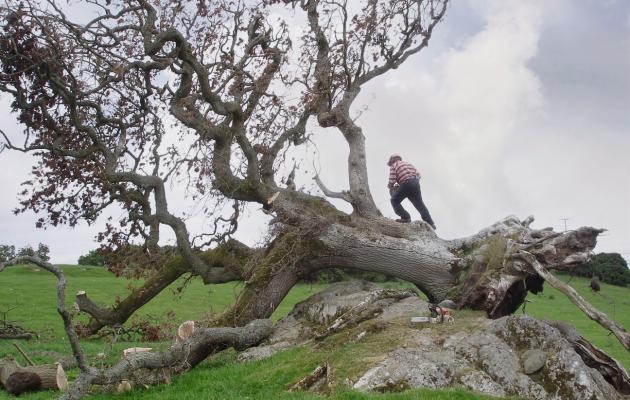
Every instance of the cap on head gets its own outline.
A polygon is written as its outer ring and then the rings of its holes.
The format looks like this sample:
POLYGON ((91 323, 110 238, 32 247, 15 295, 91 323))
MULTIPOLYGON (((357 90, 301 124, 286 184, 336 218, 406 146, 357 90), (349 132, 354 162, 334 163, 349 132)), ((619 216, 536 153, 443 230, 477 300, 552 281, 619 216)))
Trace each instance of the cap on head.
POLYGON ((388 166, 391 166, 394 162, 398 160, 402 160, 402 158, 399 154, 395 153, 391 155, 387 163, 388 166))

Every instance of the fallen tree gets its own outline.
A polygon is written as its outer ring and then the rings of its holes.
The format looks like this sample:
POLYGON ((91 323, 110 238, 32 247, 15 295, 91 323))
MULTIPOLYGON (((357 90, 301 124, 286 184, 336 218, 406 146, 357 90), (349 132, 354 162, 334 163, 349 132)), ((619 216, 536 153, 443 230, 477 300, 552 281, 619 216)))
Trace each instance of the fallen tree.
MULTIPOLYGON (((5 23, 0 40, 0 91, 12 97, 12 109, 27 132, 20 145, 3 132, 4 148, 37 154, 38 161, 22 195, 18 212, 32 210, 42 215, 37 226, 93 222, 114 203, 125 211, 118 224, 107 222, 98 240, 115 256, 112 269, 146 277, 145 284, 111 307, 97 305, 84 290, 76 296, 77 309, 92 316, 85 330, 93 334, 104 326, 122 324, 139 308, 184 274, 200 277, 206 284, 242 280, 245 284, 235 304, 209 323, 218 327, 246 327, 255 320, 268 318, 293 286, 303 277, 324 268, 348 268, 385 273, 413 283, 434 302, 449 298, 460 307, 484 310, 492 319, 507 315, 518 308, 528 292, 540 292, 546 275, 539 269, 567 269, 587 259, 601 230, 587 227, 563 233, 531 228, 533 218, 508 217, 471 236, 455 240, 443 240, 425 223, 400 224, 382 217, 371 195, 366 164, 365 135, 349 111, 366 83, 397 68, 427 46, 435 28, 445 17, 448 0, 367 1, 352 9, 347 3, 315 0, 268 0, 257 6, 223 0, 178 5, 146 0, 94 1, 95 19, 79 23, 71 20, 53 0, 47 8, 33 2, 9 2, 1 10, 5 23), (318 176, 313 177, 324 196, 348 202, 354 211, 346 215, 320 196, 297 189, 296 163, 290 166, 292 151, 308 143, 310 121, 339 133, 348 144, 348 189, 336 192, 327 188, 318 176), (244 204, 259 204, 272 218, 268 242, 254 250, 228 239, 237 230, 244 204), (187 182, 187 193, 205 212, 212 228, 194 236, 178 210, 173 210, 169 186, 187 182), (304 36, 292 37, 287 24, 268 21, 274 9, 289 6, 304 19, 304 36), (169 229, 176 241, 172 251, 165 251, 162 229, 169 229), (124 250, 132 247, 137 250, 131 257, 124 250)), ((76 355, 85 382, 107 381, 76 355)), ((201 359, 213 351, 214 343, 195 348, 201 359)))

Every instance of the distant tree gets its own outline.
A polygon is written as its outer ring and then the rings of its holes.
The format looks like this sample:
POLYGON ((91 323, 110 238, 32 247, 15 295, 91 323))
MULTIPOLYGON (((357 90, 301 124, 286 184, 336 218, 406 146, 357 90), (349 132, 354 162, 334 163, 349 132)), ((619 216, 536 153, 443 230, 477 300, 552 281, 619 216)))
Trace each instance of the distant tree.
POLYGON ((50 249, 48 245, 41 243, 39 243, 36 251, 36 255, 41 259, 44 261, 49 261, 50 259, 49 252, 50 254, 50 249))
POLYGON ((80 256, 78 260, 78 265, 105 266, 108 262, 108 257, 98 250, 91 250, 88 254, 80 256))
POLYGON ((31 245, 26 245, 18 250, 17 252, 17 256, 20 257, 31 256, 35 256, 35 251, 31 245))
POLYGON ((15 248, 15 246, 11 245, 0 245, 0 262, 6 261, 11 259, 15 257, 16 253, 15 248))
POLYGON ((626 260, 618 253, 600 253, 592 257, 592 258, 589 262, 585 263, 574 269, 574 274, 578 276, 588 277, 597 276, 601 282, 619 286, 627 286, 630 282, 630 272, 626 260))
POLYGON ((20 249, 17 253, 17 257, 30 256, 36 256, 45 261, 49 261, 50 259, 49 252, 50 254, 50 249, 48 245, 41 243, 39 243, 36 251, 31 245, 27 245, 20 249))

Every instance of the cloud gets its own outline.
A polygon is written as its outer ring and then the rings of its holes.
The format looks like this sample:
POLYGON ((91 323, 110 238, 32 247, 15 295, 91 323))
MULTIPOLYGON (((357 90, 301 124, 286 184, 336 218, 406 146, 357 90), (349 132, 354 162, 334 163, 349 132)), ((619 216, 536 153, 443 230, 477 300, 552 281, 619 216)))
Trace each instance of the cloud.
MULTIPOLYGON (((527 65, 536 54, 542 21, 542 2, 500 2, 486 3, 482 9, 480 30, 466 40, 456 41, 457 46, 451 45, 432 50, 432 54, 421 54, 418 61, 410 63, 370 88, 370 92, 376 93, 376 100, 370 101, 372 112, 362 123, 367 134, 370 168, 381 206, 388 215, 393 216, 386 193, 378 185, 387 172, 383 161, 389 152, 400 152, 423 171, 422 185, 425 198, 442 234, 449 236, 463 235, 504 216, 520 200, 511 191, 502 170, 509 137, 515 134, 523 115, 535 114, 544 104, 540 91, 540 81, 527 65)), ((447 20, 445 24, 458 22, 447 20)))

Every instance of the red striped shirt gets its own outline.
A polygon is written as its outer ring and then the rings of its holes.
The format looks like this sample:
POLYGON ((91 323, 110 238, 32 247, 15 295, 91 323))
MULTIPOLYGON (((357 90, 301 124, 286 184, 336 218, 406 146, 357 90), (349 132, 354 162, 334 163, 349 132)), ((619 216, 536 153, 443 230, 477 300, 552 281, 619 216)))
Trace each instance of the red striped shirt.
POLYGON ((411 164, 405 161, 399 160, 390 166, 390 172, 389 177, 388 186, 392 186, 396 183, 401 184, 405 182, 410 179, 416 179, 420 178, 420 174, 416 168, 411 164))

